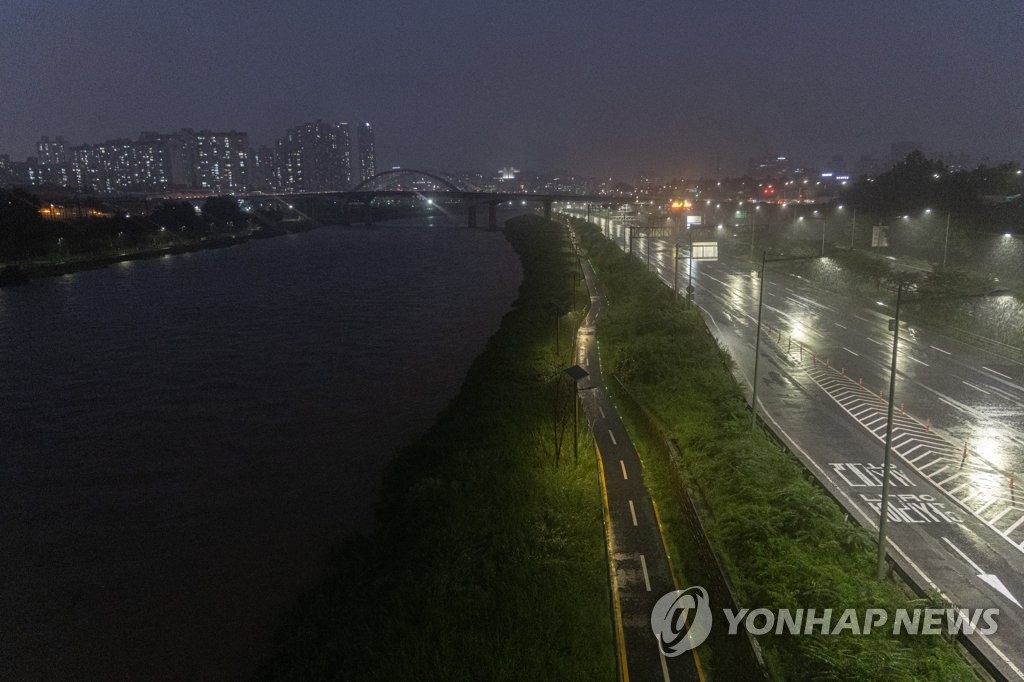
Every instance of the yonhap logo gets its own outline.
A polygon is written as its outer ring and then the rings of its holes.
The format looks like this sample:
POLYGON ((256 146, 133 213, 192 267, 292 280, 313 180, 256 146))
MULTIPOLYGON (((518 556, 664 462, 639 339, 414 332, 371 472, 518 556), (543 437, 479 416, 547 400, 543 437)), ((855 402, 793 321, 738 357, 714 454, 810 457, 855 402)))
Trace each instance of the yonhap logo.
POLYGON ((712 616, 707 593, 702 587, 695 586, 684 590, 678 590, 667 593, 659 599, 652 610, 651 619, 651 627, 658 640, 661 651, 667 657, 677 656, 698 646, 705 641, 711 630, 712 616))

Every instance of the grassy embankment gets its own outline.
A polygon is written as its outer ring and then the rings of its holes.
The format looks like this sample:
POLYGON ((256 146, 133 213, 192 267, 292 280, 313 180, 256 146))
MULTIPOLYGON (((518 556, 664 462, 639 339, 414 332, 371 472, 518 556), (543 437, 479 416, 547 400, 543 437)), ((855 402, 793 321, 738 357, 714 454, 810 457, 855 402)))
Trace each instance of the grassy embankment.
POLYGON ((572 333, 588 298, 579 287, 575 311, 570 311, 576 267, 564 229, 533 217, 510 220, 505 234, 522 259, 524 277, 516 303, 469 372, 460 392, 421 440, 399 454, 386 474, 376 530, 369 536, 352 540, 339 550, 324 582, 292 609, 281 630, 279 651, 260 667, 260 679, 424 680, 531 679, 613 680, 616 670, 600 491, 595 453, 584 443, 577 464, 573 463, 569 385, 562 383, 562 446, 560 462, 555 463, 555 377, 570 363, 572 333), (555 353, 555 315, 561 320, 560 354, 555 353))
MULTIPOLYGON (((673 297, 656 277, 601 236, 598 228, 576 221, 610 304, 598 331, 605 371, 618 377, 679 445, 680 458, 670 461, 629 409, 623 410, 644 461, 646 480, 660 507, 673 556, 680 557, 687 574, 700 575, 688 566, 684 522, 679 513, 678 486, 692 490, 703 515, 709 536, 743 607, 833 609, 837 619, 842 608, 886 608, 891 614, 895 608, 919 605, 892 582, 874 580, 875 545, 869 533, 845 520, 843 510, 811 481, 797 460, 760 431, 752 432, 744 397, 730 370, 731 361, 710 336, 700 316, 673 297)), ((760 636, 771 675, 777 679, 966 680, 976 676, 948 642, 938 636, 894 637, 877 630, 869 636, 760 636)))

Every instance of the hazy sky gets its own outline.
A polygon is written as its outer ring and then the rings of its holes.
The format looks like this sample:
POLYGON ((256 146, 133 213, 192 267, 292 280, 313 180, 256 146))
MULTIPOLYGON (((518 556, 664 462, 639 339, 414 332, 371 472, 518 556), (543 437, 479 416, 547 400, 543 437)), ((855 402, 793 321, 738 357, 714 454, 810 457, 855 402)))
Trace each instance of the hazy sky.
POLYGON ((62 135, 74 144, 186 127, 247 130, 254 145, 270 142, 288 127, 318 118, 376 123, 379 164, 448 169, 515 167, 541 170, 566 169, 592 175, 677 174, 714 171, 719 156, 723 173, 742 173, 750 156, 781 152, 815 165, 842 153, 851 164, 863 153, 885 156, 892 141, 917 140, 927 151, 960 150, 997 160, 1024 160, 1024 2, 987 0, 729 2, 490 0, 437 2, 376 0, 288 1, 274 0, 0 0, 0 150, 20 159, 32 153, 39 135, 62 135))

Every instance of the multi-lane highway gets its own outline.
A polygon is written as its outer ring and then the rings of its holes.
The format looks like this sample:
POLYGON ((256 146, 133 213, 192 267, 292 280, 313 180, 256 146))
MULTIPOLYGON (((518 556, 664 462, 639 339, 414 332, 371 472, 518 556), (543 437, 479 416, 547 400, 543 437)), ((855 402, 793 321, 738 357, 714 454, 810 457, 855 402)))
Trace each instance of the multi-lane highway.
MULTIPOLYGON (((914 324, 901 328, 893 449, 896 456, 889 499, 890 556, 923 589, 938 591, 954 604, 966 608, 999 607, 999 632, 987 637, 973 635, 970 642, 1005 678, 1024 680, 1024 491, 1015 490, 1017 472, 1024 473, 1024 365, 914 324)), ((886 301, 863 302, 823 290, 785 271, 783 262, 766 270, 758 406, 768 423, 863 526, 877 528, 881 495, 881 466, 885 433, 891 340, 887 322, 893 313, 886 301)), ((694 295, 712 332, 735 360, 737 377, 750 389, 753 374, 759 278, 748 262, 694 262, 694 295)), ((633 252, 672 286, 674 271, 671 243, 634 237, 633 252)), ((607 236, 626 248, 627 232, 611 216, 595 218, 607 236)), ((686 259, 679 259, 680 289, 685 288, 686 259)))

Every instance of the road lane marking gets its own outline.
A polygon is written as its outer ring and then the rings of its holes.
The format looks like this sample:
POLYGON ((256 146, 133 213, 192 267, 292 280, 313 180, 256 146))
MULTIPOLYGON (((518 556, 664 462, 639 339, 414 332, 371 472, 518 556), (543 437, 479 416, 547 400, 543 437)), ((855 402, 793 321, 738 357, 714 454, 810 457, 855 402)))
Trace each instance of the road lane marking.
POLYGON ((853 351, 846 347, 843 347, 843 351, 844 350, 853 355, 857 357, 862 357, 857 353, 853 351))
POLYGON ((933 345, 928 346, 933 349, 943 353, 947 355, 952 355, 952 353, 948 351, 944 350, 933 345))
POLYGON ((620 464, 624 480, 628 480, 628 475, 625 466, 624 462, 621 458, 620 460, 620 464))
POLYGON ((837 322, 834 322, 834 325, 843 329, 847 329, 849 328, 837 322))
POLYGON ((599 405, 598 410, 599 408, 599 412, 602 418, 606 418, 606 416, 602 408, 599 405))
POLYGON ((881 346, 884 347, 888 347, 887 345, 872 338, 868 337, 866 340, 881 346))
POLYGON ((992 373, 1010 380, 1012 381, 1014 378, 1007 375, 992 369, 986 366, 983 366, 982 369, 986 370, 992 373))
POLYGON ((656 636, 656 641, 658 641, 658 646, 659 656, 663 677, 663 682, 670 682, 669 672, 668 671, 667 664, 661 645, 660 641, 656 636))
POLYGON ((617 445, 617 441, 611 429, 608 429, 608 433, 610 437, 613 444, 613 445, 617 445))
POLYGON ((963 384, 987 395, 991 395, 990 392, 975 385, 969 382, 962 380, 963 384))
POLYGON ((643 554, 639 554, 646 588, 646 591, 651 592, 651 587, 645 557, 643 554))
POLYGON ((989 521, 990 524, 994 524, 998 521, 1005 515, 1016 508, 1012 507, 1007 507, 995 516, 989 521))
POLYGON ((855 318, 867 323, 872 324, 874 323, 874 321, 863 317, 858 315, 854 315, 855 318))
POLYGON ((985 573, 978 564, 973 561, 962 551, 954 545, 952 543, 948 538, 942 536, 942 540, 944 541, 971 566, 979 573, 985 573))
POLYGON ((638 526, 637 518, 633 501, 629 499, 628 503, 632 519, 633 526, 638 526))
POLYGON ((1021 517, 1002 533, 1005 537, 1009 537, 1009 535, 1019 527, 1024 521, 1024 514, 1021 517))

